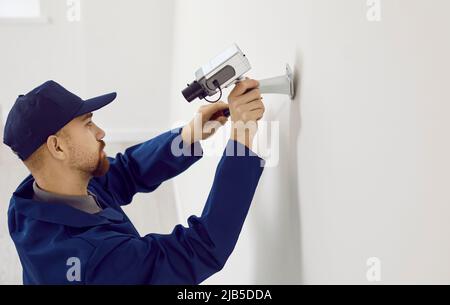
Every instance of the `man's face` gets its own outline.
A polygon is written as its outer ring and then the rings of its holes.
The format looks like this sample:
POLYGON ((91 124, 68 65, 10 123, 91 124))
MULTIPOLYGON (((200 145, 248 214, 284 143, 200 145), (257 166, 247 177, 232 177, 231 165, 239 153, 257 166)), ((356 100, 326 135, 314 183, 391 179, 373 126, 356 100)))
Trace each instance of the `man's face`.
POLYGON ((66 140, 68 146, 69 164, 70 168, 84 172, 93 177, 99 177, 105 175, 109 169, 109 161, 103 149, 106 145, 102 139, 105 135, 104 131, 94 124, 92 120, 92 113, 90 113, 76 118, 64 127, 64 133, 67 135, 66 140))

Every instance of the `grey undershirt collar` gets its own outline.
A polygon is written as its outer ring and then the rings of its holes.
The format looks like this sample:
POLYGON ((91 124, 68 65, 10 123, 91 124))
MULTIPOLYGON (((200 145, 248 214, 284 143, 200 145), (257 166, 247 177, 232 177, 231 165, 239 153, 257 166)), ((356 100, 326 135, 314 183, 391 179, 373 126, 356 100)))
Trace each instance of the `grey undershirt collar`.
POLYGON ((60 204, 66 204, 72 207, 83 211, 90 214, 94 214, 103 210, 97 200, 96 195, 88 191, 88 195, 75 196, 54 194, 41 189, 37 184, 35 180, 33 183, 33 192, 34 190, 33 200, 41 201, 49 203, 60 204))

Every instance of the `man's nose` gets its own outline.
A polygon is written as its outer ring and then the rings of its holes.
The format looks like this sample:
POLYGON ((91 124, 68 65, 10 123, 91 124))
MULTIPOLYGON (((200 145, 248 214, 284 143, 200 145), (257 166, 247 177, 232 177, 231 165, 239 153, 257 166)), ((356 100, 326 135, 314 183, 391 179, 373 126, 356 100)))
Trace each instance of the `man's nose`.
POLYGON ((98 127, 97 137, 99 140, 103 139, 105 136, 106 135, 103 129, 99 128, 98 127))

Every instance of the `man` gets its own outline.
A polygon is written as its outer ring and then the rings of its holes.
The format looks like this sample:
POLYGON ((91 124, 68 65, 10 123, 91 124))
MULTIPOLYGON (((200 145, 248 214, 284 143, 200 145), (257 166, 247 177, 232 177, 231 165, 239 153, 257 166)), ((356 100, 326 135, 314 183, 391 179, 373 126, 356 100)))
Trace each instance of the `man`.
POLYGON ((8 214, 9 231, 18 252, 23 269, 23 284, 198 284, 223 268, 237 241, 264 166, 264 161, 252 152, 252 144, 257 128, 247 128, 262 118, 264 111, 257 80, 246 79, 235 86, 228 99, 229 105, 222 102, 199 108, 200 120, 196 117, 187 125, 162 134, 146 142, 129 148, 114 158, 107 157, 103 150, 105 133, 92 120, 93 112, 112 102, 117 94, 112 93, 84 101, 54 81, 48 81, 27 94, 19 97, 9 113, 4 132, 4 141, 24 163, 31 173, 18 187, 11 199, 8 214), (216 123, 223 126, 228 120, 223 114, 224 109, 230 109, 233 132, 217 168, 212 188, 201 216, 190 216, 188 229, 178 224, 171 234, 151 234, 141 237, 120 206, 130 204, 136 192, 152 192, 163 182, 180 174, 203 156, 199 141, 210 137, 216 130, 202 130, 207 124, 216 123), (199 122, 202 128, 200 132, 194 131, 199 122), (245 152, 244 156, 237 154, 237 150, 245 152))

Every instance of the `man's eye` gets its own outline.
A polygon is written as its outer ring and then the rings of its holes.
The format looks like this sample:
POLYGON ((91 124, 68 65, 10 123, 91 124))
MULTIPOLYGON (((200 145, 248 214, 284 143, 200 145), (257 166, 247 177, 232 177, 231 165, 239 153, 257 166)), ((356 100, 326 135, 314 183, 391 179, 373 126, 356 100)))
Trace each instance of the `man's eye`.
POLYGON ((92 125, 92 121, 90 121, 85 125, 89 126, 92 125))

